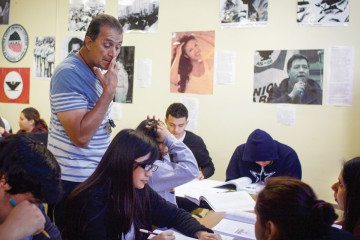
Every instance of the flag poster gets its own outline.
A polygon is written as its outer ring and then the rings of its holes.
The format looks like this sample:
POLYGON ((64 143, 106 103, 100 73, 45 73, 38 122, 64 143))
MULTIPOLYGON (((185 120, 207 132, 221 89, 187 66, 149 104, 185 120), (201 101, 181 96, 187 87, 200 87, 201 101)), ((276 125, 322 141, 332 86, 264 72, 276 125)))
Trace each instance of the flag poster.
POLYGON ((0 102, 5 103, 22 103, 29 104, 30 75, 30 68, 0 68, 0 102))

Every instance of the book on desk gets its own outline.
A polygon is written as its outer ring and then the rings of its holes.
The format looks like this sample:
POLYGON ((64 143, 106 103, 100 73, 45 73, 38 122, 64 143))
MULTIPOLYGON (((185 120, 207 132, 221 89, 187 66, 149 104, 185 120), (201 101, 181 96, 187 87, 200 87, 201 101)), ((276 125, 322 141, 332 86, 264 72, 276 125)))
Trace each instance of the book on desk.
POLYGON ((183 197, 200 206, 202 202, 206 202, 211 209, 215 211, 226 211, 238 209, 239 210, 253 210, 255 203, 253 199, 250 194, 245 191, 229 191, 228 189, 215 187, 220 185, 224 182, 206 179, 201 181, 197 180, 193 181, 175 188, 175 192, 176 196, 183 197))

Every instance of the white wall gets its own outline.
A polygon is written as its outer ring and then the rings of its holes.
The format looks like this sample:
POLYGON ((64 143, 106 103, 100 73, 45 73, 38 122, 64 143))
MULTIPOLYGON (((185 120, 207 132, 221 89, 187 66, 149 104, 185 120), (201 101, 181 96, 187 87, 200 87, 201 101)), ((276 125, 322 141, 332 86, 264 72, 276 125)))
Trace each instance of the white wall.
MULTIPOLYGON (((269 24, 265 27, 221 30, 218 23, 219 15, 219 0, 161 0, 159 18, 159 33, 145 34, 124 34, 124 46, 135 45, 136 59, 149 58, 153 60, 153 84, 151 88, 134 88, 134 103, 123 105, 123 119, 117 122, 116 131, 126 128, 134 128, 148 114, 163 118, 167 107, 171 103, 180 99, 183 95, 169 93, 170 44, 172 32, 183 31, 216 30, 216 51, 228 50, 237 52, 236 73, 236 84, 227 86, 214 85, 214 94, 206 96, 188 95, 200 99, 198 134, 204 138, 215 164, 216 172, 213 178, 223 180, 228 162, 236 146, 246 141, 248 135, 256 128, 260 128, 270 133, 274 138, 291 146, 298 152, 303 168, 303 180, 312 185, 319 196, 333 202, 331 187, 341 168, 341 160, 360 155, 360 91, 359 86, 360 72, 359 57, 360 35, 358 31, 360 27, 360 16, 355 10, 360 8, 360 1, 351 0, 350 23, 348 27, 299 27, 296 23, 297 0, 269 0, 269 24), (255 50, 280 49, 325 49, 325 87, 328 74, 327 70, 329 47, 341 45, 353 46, 355 50, 354 94, 353 107, 316 106, 296 105, 296 124, 292 127, 282 125, 276 122, 276 104, 252 103, 253 81, 253 59, 255 50)), ((68 0, 11 0, 10 24, 18 23, 24 26, 29 33, 30 45, 28 51, 24 58, 18 63, 9 63, 0 55, 0 67, 31 67, 35 36, 56 35, 57 63, 63 54, 61 50, 62 39, 67 36, 68 0)), ((49 80, 31 78, 30 105, 0 103, 0 114, 8 119, 16 131, 18 115, 23 108, 32 106, 38 109, 45 120, 49 121, 50 116, 49 99, 49 80)), ((107 0, 105 12, 116 16, 117 0, 107 0)), ((1 37, 8 26, 0 25, 1 37)))

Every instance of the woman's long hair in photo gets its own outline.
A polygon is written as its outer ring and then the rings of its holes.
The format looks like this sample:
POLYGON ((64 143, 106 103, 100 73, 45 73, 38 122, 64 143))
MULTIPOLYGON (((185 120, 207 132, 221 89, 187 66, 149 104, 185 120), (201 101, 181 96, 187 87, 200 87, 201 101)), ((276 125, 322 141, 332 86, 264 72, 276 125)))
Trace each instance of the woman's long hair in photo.
MULTIPOLYGON (((187 83, 189 80, 189 76, 193 68, 191 61, 188 57, 185 52, 185 48, 188 41, 192 40, 196 40, 196 38, 192 35, 185 35, 180 38, 179 41, 180 44, 184 43, 182 47, 182 53, 180 57, 178 73, 180 77, 180 81, 178 83, 179 86, 178 91, 182 93, 185 92, 187 83)), ((172 61, 173 62, 174 61, 176 54, 176 50, 173 56, 172 61)))

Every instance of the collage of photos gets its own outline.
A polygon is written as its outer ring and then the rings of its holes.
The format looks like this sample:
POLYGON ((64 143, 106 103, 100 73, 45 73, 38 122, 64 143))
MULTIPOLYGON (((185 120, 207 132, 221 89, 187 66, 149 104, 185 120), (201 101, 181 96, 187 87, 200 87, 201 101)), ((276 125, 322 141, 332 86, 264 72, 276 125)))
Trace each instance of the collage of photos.
POLYGON ((268 0, 220 0, 220 17, 221 27, 234 27, 251 26, 262 25, 267 24, 268 18, 268 0))
POLYGON ((159 0, 132 0, 128 1, 118 0, 118 19, 122 25, 125 32, 133 32, 131 31, 140 32, 157 32, 158 28, 159 0))

